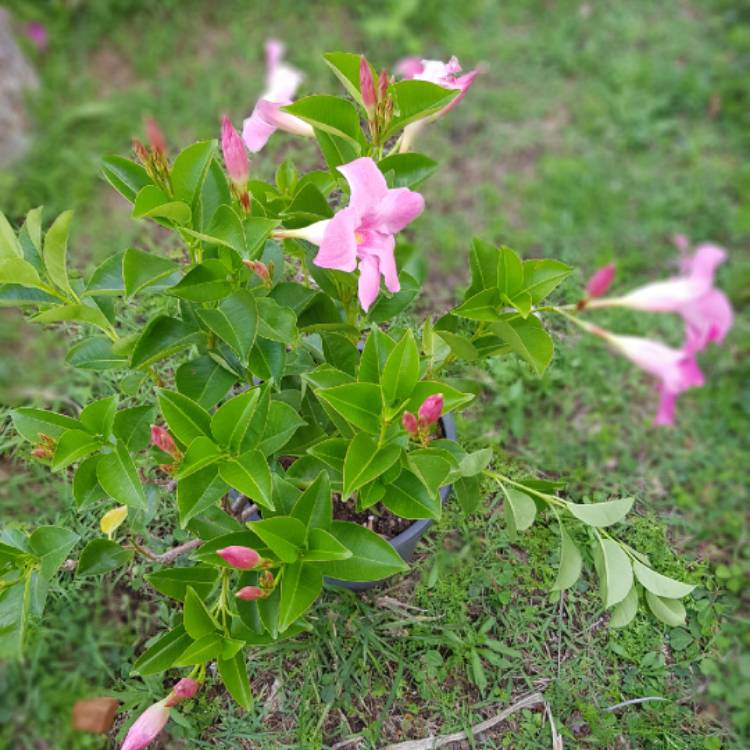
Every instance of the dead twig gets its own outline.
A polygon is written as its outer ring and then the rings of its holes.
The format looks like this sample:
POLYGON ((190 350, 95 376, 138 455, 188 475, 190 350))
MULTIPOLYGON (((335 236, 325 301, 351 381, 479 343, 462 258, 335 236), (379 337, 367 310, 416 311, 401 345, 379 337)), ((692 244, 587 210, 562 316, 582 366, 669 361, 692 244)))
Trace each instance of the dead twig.
POLYGON ((544 699, 541 693, 535 692, 521 699, 512 705, 504 709, 494 716, 473 726, 469 732, 460 732, 417 740, 388 745, 382 750, 432 750, 455 742, 459 742, 466 739, 470 736, 475 738, 480 734, 487 731, 503 721, 513 714, 521 710, 544 704, 544 699))
MULTIPOLYGON (((155 553, 146 547, 140 546, 137 547, 149 560, 164 564, 171 564, 179 557, 195 549, 203 544, 203 540, 199 539, 193 539, 164 552, 160 554, 155 553)), ((66 559, 60 568, 64 572, 73 572, 77 567, 78 561, 74 559, 66 559)))

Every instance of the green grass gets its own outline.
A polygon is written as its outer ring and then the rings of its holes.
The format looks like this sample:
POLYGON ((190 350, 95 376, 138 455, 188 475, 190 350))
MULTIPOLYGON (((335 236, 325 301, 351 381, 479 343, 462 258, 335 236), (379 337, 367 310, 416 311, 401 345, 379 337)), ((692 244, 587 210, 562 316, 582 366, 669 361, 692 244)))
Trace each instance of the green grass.
MULTIPOLYGON (((139 2, 123 0, 50 16, 51 52, 38 60, 43 86, 32 102, 36 143, 24 161, 0 175, 0 206, 15 218, 42 202, 52 211, 78 206, 73 255, 82 267, 130 244, 158 244, 159 235, 129 220, 125 206, 96 177, 101 152, 126 152, 145 112, 158 117, 172 145, 216 134, 222 110, 240 120, 262 87, 261 43, 271 33, 289 41, 291 60, 308 72, 308 90, 326 90, 335 85, 319 55, 329 49, 362 49, 381 66, 409 52, 488 65, 461 106, 424 134, 424 151, 445 156, 441 171, 424 189, 428 210, 410 232, 430 265, 424 308, 439 310, 465 277, 468 237, 474 233, 532 255, 560 256, 586 274, 610 259, 618 264, 617 292, 674 270, 673 232, 727 245, 731 259, 719 276, 740 315, 725 345, 701 357, 709 384, 682 397, 675 430, 651 428, 655 394, 639 373, 566 326, 554 324, 557 346, 553 365, 541 381, 512 359, 500 359, 469 375, 485 385, 480 401, 460 423, 461 434, 489 440, 508 464, 566 478, 572 498, 635 495, 637 514, 625 531, 662 568, 698 583, 685 628, 664 628, 642 614, 623 632, 608 631, 588 576, 561 602, 548 594, 557 553, 555 530, 540 522, 519 541, 509 540, 495 499, 489 493, 482 514, 466 522, 451 512, 430 534, 411 576, 363 598, 331 591, 313 613, 314 633, 277 650, 254 653, 255 710, 240 715, 219 692, 206 691, 168 730, 187 747, 323 748, 356 734, 364 748, 463 729, 531 690, 542 688, 568 748, 742 748, 750 732, 750 640, 745 583, 750 566, 747 536, 748 375, 748 298, 750 230, 747 60, 750 56, 750 16, 727 1, 610 4, 469 1, 453 7, 437 2, 347 4, 278 2, 266 10, 239 3, 162 3, 156 11, 139 2), (489 617, 489 636, 507 648, 495 665, 483 660, 484 690, 471 654, 489 617), (608 712, 607 706, 648 695, 668 698, 608 712)), ((13 747, 105 748, 104 740, 71 734, 66 713, 75 698, 115 690, 131 706, 160 695, 159 680, 125 682, 135 652, 149 635, 147 617, 167 613, 145 589, 133 590, 135 577, 94 583, 66 580, 55 591, 25 668, 7 667, 0 675, 2 738, 13 747)), ((0 320, 0 400, 73 409, 102 386, 96 379, 63 367, 59 340, 4 312, 0 320)), ((8 428, 0 437, 0 502, 4 515, 21 522, 74 518, 65 485, 13 459, 16 441, 8 428)), ((475 743, 477 747, 550 748, 550 733, 541 713, 526 711, 475 743)), ((674 321, 611 313, 598 319, 617 330, 680 337, 674 321)), ((314 164, 312 149, 280 135, 252 164, 259 174, 269 175, 277 158, 293 150, 300 164, 314 164)), ((23 18, 38 13, 34 3, 15 3, 23 18)), ((575 302, 576 280, 562 294, 575 302)), ((74 523, 93 527, 95 519, 84 516, 74 523)))

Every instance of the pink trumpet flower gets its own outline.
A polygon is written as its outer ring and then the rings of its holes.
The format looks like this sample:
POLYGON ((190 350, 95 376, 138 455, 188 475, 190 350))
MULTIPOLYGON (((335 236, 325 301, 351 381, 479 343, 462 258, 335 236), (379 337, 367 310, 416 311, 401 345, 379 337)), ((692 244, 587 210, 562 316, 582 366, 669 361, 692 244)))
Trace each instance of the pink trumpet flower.
POLYGON ((412 57, 401 60, 396 66, 396 70, 404 79, 427 81, 448 89, 456 89, 460 92, 451 102, 437 112, 425 118, 409 124, 405 128, 401 141, 400 152, 408 151, 424 125, 445 114, 457 105, 464 97, 481 71, 477 68, 464 75, 458 75, 462 70, 457 58, 453 55, 447 63, 435 60, 422 60, 412 57))
POLYGON ((265 145, 272 134, 278 129, 294 134, 311 137, 315 135, 312 126, 300 119, 282 111, 281 107, 290 104, 302 79, 302 73, 295 68, 282 62, 284 44, 277 40, 268 40, 265 47, 267 72, 266 79, 266 89, 259 99, 250 117, 245 119, 243 125, 242 137, 248 149, 254 153, 260 151, 265 145))
POLYGON ((338 168, 350 185, 350 203, 332 218, 295 230, 276 230, 276 238, 301 238, 318 245, 320 249, 313 262, 320 267, 352 272, 358 267, 360 272, 358 289, 360 304, 366 312, 379 294, 381 274, 384 279, 386 288, 392 293, 400 290, 395 258, 395 235, 418 216, 425 206, 422 195, 407 188, 389 189, 383 175, 370 157, 362 157, 338 168))
POLYGON ((633 336, 617 335, 595 326, 586 326, 589 330, 607 341, 616 350, 642 369, 659 380, 660 405, 655 420, 656 425, 672 425, 674 421, 674 413, 677 396, 690 388, 703 386, 704 378, 695 359, 694 352, 684 349, 675 349, 655 340, 633 336))
POLYGON ((689 353, 701 352, 712 340, 721 343, 734 322, 732 308, 725 294, 713 286, 715 270, 726 258, 726 252, 716 245, 705 244, 698 247, 692 256, 684 258, 682 264, 682 275, 664 281, 651 283, 636 289, 622 297, 597 300, 590 303, 589 307, 619 306, 651 312, 675 312, 681 315, 685 323, 685 341, 682 347, 689 353))
POLYGON ((600 297, 607 292, 614 278, 616 270, 614 264, 608 264, 597 270, 591 277, 586 286, 586 293, 589 298, 593 298, 600 297))
POLYGON ((169 695, 160 701, 148 707, 138 718, 130 728, 121 747, 121 750, 141 750, 149 745, 160 733, 168 721, 170 714, 170 709, 188 699, 193 698, 200 688, 200 683, 190 678, 182 678, 175 685, 169 695))
POLYGON ((221 549, 217 550, 216 554, 233 567, 238 569, 245 570, 251 569, 257 566, 260 561, 260 555, 253 549, 248 547, 237 545, 232 545, 221 549))

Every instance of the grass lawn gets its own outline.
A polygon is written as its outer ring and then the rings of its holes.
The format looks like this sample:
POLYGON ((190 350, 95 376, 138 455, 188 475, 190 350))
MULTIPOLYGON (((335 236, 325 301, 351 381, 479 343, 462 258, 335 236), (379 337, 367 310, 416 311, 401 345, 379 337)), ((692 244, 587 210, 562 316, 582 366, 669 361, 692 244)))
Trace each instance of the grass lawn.
MULTIPOLYGON (((370 748, 468 728, 531 691, 542 690, 567 748, 745 749, 750 738, 750 635, 746 586, 750 565, 747 477, 750 407, 747 304, 750 299, 750 11, 726 0, 609 3, 471 0, 453 5, 431 0, 272 3, 119 0, 50 11, 50 51, 35 58, 43 85, 29 105, 35 122, 35 145, 23 161, 0 174, 0 206, 14 220, 41 203, 49 213, 77 206, 72 256, 82 268, 130 245, 149 247, 160 241, 156 232, 130 220, 124 203, 96 176, 101 153, 126 153, 145 113, 154 115, 173 145, 217 135, 220 112, 241 120, 263 87, 262 41, 272 34, 288 41, 291 61, 307 72, 306 91, 330 91, 336 84, 319 55, 331 49, 362 50, 380 67, 409 54, 487 66, 459 108, 425 132, 421 151, 443 158, 440 172, 423 189, 428 209, 409 233, 430 266, 429 281, 419 309, 440 310, 467 275, 466 253, 471 234, 511 246, 527 257, 544 255, 563 259, 581 272, 564 286, 559 299, 574 303, 584 277, 604 262, 617 262, 616 292, 675 271, 674 232, 726 245, 731 257, 718 276, 736 308, 737 322, 722 348, 712 348, 700 359, 708 384, 681 397, 676 429, 653 428, 656 394, 639 373, 569 327, 558 323, 554 363, 541 380, 515 359, 501 358, 467 375, 483 385, 482 395, 458 426, 463 435, 490 440, 505 468, 565 479, 573 499, 635 496, 637 513, 625 531, 661 570, 697 583, 685 627, 669 628, 642 614, 622 631, 611 631, 588 575, 562 597, 549 595, 559 543, 554 526, 539 522, 519 540, 510 539, 490 487, 482 512, 466 521, 451 508, 426 539, 411 575, 363 597, 332 590, 312 612, 313 634, 253 656, 254 711, 242 714, 221 691, 206 691, 170 724, 166 747, 319 748, 370 748), (610 708, 636 698, 664 699, 610 708), (486 647, 487 637, 502 644, 496 652, 486 647)), ((139 563, 126 576, 64 581, 53 589, 43 631, 32 637, 27 664, 0 668, 0 746, 23 749, 114 747, 101 738, 70 733, 68 711, 77 697, 114 692, 128 703, 162 695, 159 678, 125 681, 137 651, 153 633, 150 619, 168 612, 147 586, 133 588, 147 567, 139 563)), ((102 378, 64 367, 58 335, 33 328, 14 312, 0 311, 0 404, 71 408, 102 390, 102 378)), ((95 528, 96 517, 74 513, 67 484, 16 458, 17 442, 4 410, 0 415, 0 513, 15 524, 70 518, 80 529, 95 528)), ((465 747, 532 749, 553 746, 544 712, 524 710, 465 747)), ((300 165, 315 164, 314 146, 277 135, 252 165, 267 177, 280 155, 293 155, 300 165)), ((607 328, 642 334, 657 329, 677 344, 678 323, 613 311, 598 317, 607 328)), ((20 18, 41 18, 37 3, 12 2, 20 18)))

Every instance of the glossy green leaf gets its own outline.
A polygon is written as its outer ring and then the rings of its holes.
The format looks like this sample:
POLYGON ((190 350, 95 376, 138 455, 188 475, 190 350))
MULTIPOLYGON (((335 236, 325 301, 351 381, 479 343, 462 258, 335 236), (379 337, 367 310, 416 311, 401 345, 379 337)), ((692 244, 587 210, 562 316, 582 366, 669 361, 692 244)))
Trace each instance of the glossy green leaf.
POLYGON ((376 441, 366 433, 362 432, 357 434, 349 444, 343 466, 343 496, 348 497, 363 486, 377 478, 387 471, 401 457, 402 448, 393 444, 378 449, 376 441))
POLYGON ((211 633, 195 641, 185 649, 175 661, 175 666, 190 666, 198 664, 205 664, 221 655, 224 644, 224 640, 222 636, 217 633, 211 633))
POLYGON ((566 502, 566 506, 571 514, 589 526, 600 527, 606 527, 615 524, 624 518, 630 510, 634 502, 633 498, 624 498, 619 500, 608 501, 592 504, 582 504, 566 502))
POLYGON ((191 519, 209 509, 216 506, 224 495, 229 491, 229 486, 219 475, 218 468, 214 465, 209 465, 186 478, 177 480, 177 503, 181 527, 185 527, 191 519))
POLYGON ((321 528, 313 528, 309 530, 308 547, 303 556, 304 562, 319 562, 349 559, 353 555, 352 551, 347 548, 329 532, 321 528))
POLYGON ((686 596, 694 590, 695 586, 693 585, 681 582, 658 573, 635 559, 633 562, 633 569, 636 577, 643 587, 652 593, 660 597, 670 599, 678 599, 686 596))
POLYGON ((81 340, 70 348, 65 358, 67 363, 80 369, 99 371, 122 368, 126 367, 128 363, 127 357, 114 352, 112 342, 107 336, 95 335, 81 340))
POLYGON ((180 270, 179 264, 167 258, 134 248, 127 248, 122 257, 122 277, 126 294, 131 298, 143 290, 164 280, 169 284, 176 281, 170 278, 180 270))
POLYGON ((80 430, 68 430, 61 435, 56 444, 52 464, 52 470, 59 470, 88 456, 102 447, 102 441, 88 432, 80 430))
POLYGON ((69 231, 74 212, 69 210, 62 213, 58 216, 48 230, 44 239, 43 254, 44 266, 49 277, 53 284, 70 296, 74 296, 68 277, 67 264, 67 248, 69 231))
POLYGON ((144 491, 134 464, 127 449, 122 442, 118 441, 111 453, 103 455, 97 464, 96 471, 98 481, 104 491, 119 504, 140 509, 146 509, 146 500, 144 491))
POLYGON ((56 440, 67 430, 75 430, 81 428, 80 422, 70 417, 49 411, 27 407, 22 407, 10 412, 16 431, 28 441, 34 443, 39 442, 41 435, 47 435, 56 440))
POLYGON ((233 292, 233 283, 230 270, 221 261, 214 259, 208 259, 192 267, 184 277, 174 286, 169 289, 169 294, 194 302, 208 302, 221 300, 233 292))
POLYGON ((252 694, 248 678, 244 651, 239 651, 232 657, 228 659, 220 658, 217 662, 218 671, 222 681, 230 694, 243 709, 250 710, 253 704, 252 694))
POLYGON ((271 473, 264 455, 258 450, 250 450, 234 460, 222 462, 219 466, 219 473, 222 479, 232 487, 238 490, 260 505, 273 510, 271 473))
POLYGON ((401 518, 416 519, 431 518, 437 520, 441 517, 441 504, 439 496, 430 492, 418 477, 408 470, 403 470, 395 482, 386 485, 386 491, 382 501, 383 505, 401 518))
POLYGON ((252 522, 248 524, 248 528, 259 537, 283 562, 292 563, 296 561, 305 544, 306 532, 306 527, 299 519, 287 516, 276 516, 271 518, 252 522))
POLYGON ((354 426, 373 434, 377 434, 380 429, 380 417, 382 405, 382 397, 380 387, 372 383, 352 383, 319 390, 315 394, 354 426))
POLYGON ((536 505, 533 499, 526 494, 512 487, 509 487, 503 484, 502 487, 513 520, 514 528, 518 531, 523 531, 529 528, 534 522, 536 515, 536 505))
POLYGON ((211 433, 211 415, 197 403, 183 394, 163 389, 158 393, 159 407, 173 437, 186 446, 199 436, 209 437, 211 433))
POLYGON ((386 138, 400 130, 410 123, 429 116, 439 111, 449 104, 457 96, 458 91, 454 89, 447 89, 427 81, 415 80, 402 80, 392 85, 391 89, 396 103, 396 110, 385 136, 386 138))
POLYGON ((618 543, 608 538, 599 538, 599 545, 602 555, 602 578, 604 597, 604 606, 607 608, 622 601, 627 595, 633 585, 633 571, 630 559, 618 543))
POLYGON ((133 203, 138 192, 145 186, 152 183, 144 168, 132 161, 120 156, 114 155, 104 157, 102 165, 102 173, 109 183, 129 201, 133 203))
POLYGON ((84 428, 93 434, 107 437, 112 434, 117 407, 117 396, 110 396, 95 401, 87 405, 81 412, 79 420, 84 428))
POLYGON ((359 122, 359 116, 355 107, 349 101, 336 96, 324 95, 314 95, 301 98, 289 105, 283 107, 282 110, 303 120, 319 130, 350 141, 354 144, 358 144, 361 138, 361 132, 359 122))
POLYGON ((125 549, 118 544, 110 540, 101 538, 90 541, 86 546, 81 554, 76 571, 76 576, 83 577, 104 574, 128 564, 134 555, 133 550, 125 549))
POLYGON ((145 368, 157 362, 189 347, 199 342, 204 338, 204 334, 192 326, 182 320, 164 315, 160 315, 150 321, 138 339, 131 355, 131 367, 136 368, 145 368))
POLYGON ((40 572, 43 578, 48 579, 54 575, 63 563, 71 550, 80 539, 79 535, 64 527, 46 525, 37 527, 30 535, 28 541, 30 551, 38 558, 41 564, 40 572))
POLYGON ((162 672, 170 668, 178 657, 193 642, 183 626, 180 625, 161 636, 143 652, 133 665, 132 673, 138 674, 144 677, 162 672))
POLYGON ((210 408, 223 398, 235 381, 234 376, 209 356, 201 356, 180 365, 175 375, 175 383, 179 392, 195 401, 205 409, 210 408))
POLYGON ((81 462, 77 468, 73 478, 72 489, 73 494, 77 507, 81 508, 105 498, 106 494, 98 481, 96 470, 100 455, 94 455, 81 462))
POLYGON ((281 594, 279 606, 279 629, 282 633, 305 612, 319 596, 322 590, 322 575, 319 569, 315 566, 299 561, 285 566, 284 573, 281 583, 281 594))
POLYGON ((188 586, 186 590, 183 613, 183 624, 186 631, 192 639, 197 640, 213 633, 219 629, 218 623, 214 619, 201 598, 192 587, 188 586))
POLYGON ((150 425, 153 421, 155 411, 153 406, 147 404, 121 410, 114 416, 113 427, 113 432, 116 437, 123 442, 129 451, 137 452, 146 448, 150 442, 150 425))
POLYGON ((190 206, 185 202, 178 200, 173 200, 160 188, 155 185, 149 184, 140 189, 135 198, 132 213, 132 217, 136 219, 147 218, 158 220, 166 220, 168 226, 172 223, 179 226, 189 225, 192 215, 190 206))
POLYGON ((402 337, 390 353, 382 371, 381 384, 383 395, 387 403, 394 404, 399 404, 409 397, 413 391, 419 378, 419 353, 412 333, 409 329, 402 337))
POLYGON ((255 388, 246 391, 226 401, 214 414, 211 419, 211 432, 215 440, 232 453, 238 453, 249 448, 256 443, 260 437, 259 433, 253 431, 253 422, 252 418, 258 406, 261 394, 259 389, 255 388))
POLYGON ((124 253, 117 253, 104 260, 92 273, 87 282, 85 293, 90 296, 93 295, 117 295, 122 294, 125 290, 125 286, 123 276, 123 261, 124 253))
POLYGON ((538 376, 542 375, 551 361, 554 349, 553 341, 538 319, 533 316, 525 319, 517 318, 495 322, 492 326, 493 332, 509 345, 511 350, 528 362, 538 376))
POLYGON ((200 597, 205 599, 212 591, 219 575, 219 569, 206 565, 199 565, 191 567, 174 567, 164 568, 154 573, 147 575, 146 578, 153 588, 163 594, 179 601, 184 601, 188 587, 192 587, 200 597))
POLYGON ((258 307, 254 295, 247 290, 242 289, 235 292, 221 302, 216 309, 198 309, 198 316, 203 324, 230 347, 242 362, 246 362, 255 340, 258 323, 258 307))
POLYGON ((566 530, 563 524, 560 522, 561 548, 560 560, 557 576, 551 590, 563 591, 571 587, 576 583, 580 576, 582 568, 582 557, 578 547, 566 530))
POLYGON ((194 143, 186 148, 176 157, 171 170, 171 180, 176 198, 192 206, 204 182, 212 159, 217 151, 217 140, 208 140, 194 143))
POLYGON ((621 628, 626 626, 632 621, 636 614, 638 609, 638 594, 637 587, 634 585, 622 601, 617 604, 612 611, 609 621, 609 627, 614 628, 621 628))
POLYGON ((654 594, 650 591, 646 591, 646 600, 649 608, 656 618, 668 625, 672 627, 677 627, 686 623, 686 611, 682 602, 677 599, 673 599, 660 597, 654 594))
POLYGON ((530 295, 534 304, 538 304, 572 273, 572 268, 563 262, 552 259, 533 259, 524 261, 523 265, 524 279, 524 288, 530 295))
POLYGON ((394 154, 383 159, 377 165, 387 178, 391 173, 392 178, 389 184, 395 188, 403 187, 414 189, 421 185, 426 180, 437 170, 438 164, 423 154, 415 153, 394 154))

